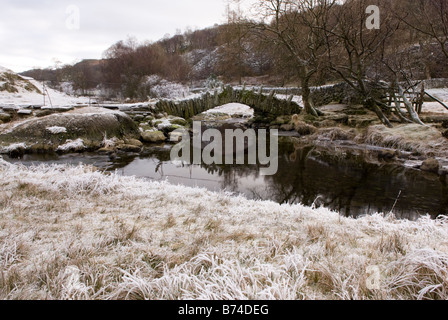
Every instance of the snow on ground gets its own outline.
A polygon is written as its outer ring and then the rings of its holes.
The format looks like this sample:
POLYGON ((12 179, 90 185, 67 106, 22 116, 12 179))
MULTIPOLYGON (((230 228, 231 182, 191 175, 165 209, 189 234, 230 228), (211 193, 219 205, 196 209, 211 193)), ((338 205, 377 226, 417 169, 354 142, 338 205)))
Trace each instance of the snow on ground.
MULTIPOLYGON (((444 113, 448 113, 448 109, 447 109, 437 102, 425 102, 423 107, 423 111, 425 112, 444 113)), ((448 105, 448 88, 442 88, 440 89, 427 89, 426 91, 443 102, 447 105, 448 105)))
POLYGON ((27 147, 25 143, 14 143, 16 144, 12 144, 6 147, 0 147, 0 153, 7 154, 19 149, 21 149, 25 150, 27 147))
POLYGON ((50 127, 46 128, 47 131, 52 134, 56 134, 67 133, 67 129, 64 127, 52 126, 54 127, 50 127))
MULTIPOLYGON (((19 91, 16 93, 12 93, 5 91, 0 91, 0 105, 44 105, 44 100, 43 95, 35 91, 29 91, 19 84, 17 83, 13 86, 19 91)), ((90 101, 88 97, 74 97, 53 89, 46 87, 47 95, 45 98, 45 105, 62 106, 67 105, 86 104, 90 101)), ((25 85, 28 81, 41 91, 43 91, 43 87, 42 83, 28 77, 24 77, 16 75, 23 79, 25 85)), ((16 74, 12 71, 0 66, 0 74, 7 73, 15 75, 16 74)))
POLYGON ((0 73, 14 73, 13 71, 4 67, 0 66, 0 73))
POLYGON ((425 102, 423 106, 423 112, 440 113, 448 113, 448 109, 444 108, 443 106, 436 102, 425 102))
POLYGON ((439 88, 437 89, 426 89, 427 92, 432 95, 444 102, 448 102, 448 88, 439 88))
POLYGON ((80 108, 76 108, 66 113, 71 114, 82 114, 88 116, 94 114, 117 114, 124 115, 124 113, 118 110, 111 110, 106 108, 98 107, 84 107, 80 108))
POLYGON ((174 117, 172 118, 166 118, 156 119, 151 121, 152 125, 154 125, 156 126, 158 130, 162 130, 167 128, 172 127, 172 125, 171 121, 175 119, 174 117))
POLYGON ((249 118, 254 116, 254 109, 253 109, 246 105, 237 103, 232 103, 217 107, 207 111, 203 113, 208 114, 225 114, 230 116, 239 115, 249 118))
POLYGON ((224 193, 220 193, 111 174, 107 175, 85 166, 44 166, 29 168, 9 164, 0 159, 0 263, 2 274, 0 281, 0 299, 153 299, 171 300, 228 299, 232 300, 309 299, 448 299, 448 221, 445 217, 435 221, 425 217, 416 222, 395 220, 391 216, 375 215, 354 220, 323 209, 312 209, 303 206, 254 201, 224 193))
MULTIPOLYGON (((23 89, 19 89, 19 93, 10 93, 0 92, 0 104, 28 105, 43 105, 44 103, 43 97, 41 94, 34 92, 29 92, 23 89)), ((89 104, 89 97, 74 97, 53 89, 47 87, 48 94, 45 99, 45 106, 63 106, 81 104, 89 104)), ((34 80, 29 80, 32 84, 42 91, 42 84, 37 81, 33 79, 34 80)))
MULTIPOLYGON (((294 95, 292 101, 298 104, 298 105, 303 107, 303 100, 302 96, 294 95)), ((277 94, 276 93, 275 97, 281 100, 286 100, 290 98, 290 96, 289 95, 277 94)))
POLYGON ((85 145, 83 140, 82 139, 79 139, 75 140, 69 140, 64 144, 59 146, 56 151, 61 152, 67 152, 71 151, 75 152, 79 150, 81 150, 81 151, 85 149, 85 145))
MULTIPOLYGON (((3 105, 43 105, 44 103, 42 95, 35 92, 29 92, 25 90, 20 90, 19 88, 19 93, 10 93, 0 92, 0 104, 3 105)), ((88 98, 79 97, 72 97, 58 91, 52 89, 48 89, 52 104, 54 107, 60 106, 82 104, 88 104, 89 100, 88 98)), ((49 100, 47 95, 45 105, 50 106, 49 100)))

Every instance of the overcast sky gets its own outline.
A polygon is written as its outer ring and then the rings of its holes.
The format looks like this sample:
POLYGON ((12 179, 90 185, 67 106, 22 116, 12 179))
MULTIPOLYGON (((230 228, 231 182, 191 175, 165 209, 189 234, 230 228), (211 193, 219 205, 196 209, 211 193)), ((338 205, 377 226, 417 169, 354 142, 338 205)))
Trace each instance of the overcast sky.
POLYGON ((66 64, 90 58, 95 59, 101 58, 104 51, 117 41, 124 40, 129 36, 136 37, 139 42, 160 40, 165 34, 174 35, 178 29, 184 30, 188 27, 195 29, 209 27, 225 21, 226 0, 110 0, 2 0, 0 12, 0 65, 18 72, 24 71, 36 67, 53 67, 56 59, 66 64))

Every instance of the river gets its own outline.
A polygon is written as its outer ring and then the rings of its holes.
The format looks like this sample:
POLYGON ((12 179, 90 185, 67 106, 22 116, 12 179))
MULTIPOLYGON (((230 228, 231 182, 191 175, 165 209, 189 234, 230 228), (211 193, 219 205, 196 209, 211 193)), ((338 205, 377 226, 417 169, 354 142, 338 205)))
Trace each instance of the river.
POLYGON ((171 183, 194 187, 203 187, 212 191, 224 190, 236 194, 241 194, 250 199, 274 201, 280 203, 297 203, 317 207, 323 206, 337 211, 344 216, 356 217, 379 212, 387 214, 393 212, 397 218, 414 220, 423 215, 429 215, 433 218, 448 214, 448 188, 445 179, 441 179, 436 175, 421 172, 421 171, 391 164, 369 163, 359 156, 347 154, 342 157, 316 149, 308 145, 298 146, 291 138, 282 137, 279 144, 279 170, 274 176, 261 176, 259 165, 185 165, 181 166, 170 161, 170 145, 163 145, 156 147, 147 147, 144 153, 139 155, 123 155, 110 160, 109 156, 93 153, 62 155, 25 155, 21 160, 5 158, 5 160, 15 163, 19 162, 28 166, 42 163, 53 164, 89 164, 109 172, 116 172, 121 175, 142 177, 152 180, 166 180, 171 183))

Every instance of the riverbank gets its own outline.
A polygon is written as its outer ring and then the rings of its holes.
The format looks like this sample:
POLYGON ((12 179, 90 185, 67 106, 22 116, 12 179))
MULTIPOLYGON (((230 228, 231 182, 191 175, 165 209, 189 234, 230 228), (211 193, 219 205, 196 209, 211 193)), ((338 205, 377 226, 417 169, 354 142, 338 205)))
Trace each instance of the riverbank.
MULTIPOLYGON (((325 116, 317 118, 304 114, 278 117, 269 123, 266 118, 254 115, 254 111, 247 106, 238 104, 228 104, 194 117, 193 121, 203 121, 207 126, 218 127, 229 125, 234 128, 275 129, 279 130, 281 136, 296 137, 299 145, 311 145, 337 155, 357 154, 363 156, 367 162, 372 162, 376 164, 391 163, 410 168, 420 169, 446 177, 448 173, 448 141, 447 137, 448 113, 438 112, 427 112, 423 114, 430 124, 425 126, 396 123, 393 129, 382 126, 374 113, 370 114, 357 106, 351 107, 344 105, 330 105, 320 108, 325 111, 325 116)), ((189 130, 190 125, 185 119, 160 114, 156 115, 125 113, 120 111, 97 107, 80 107, 65 112, 59 111, 49 115, 19 118, 5 124, 0 124, 0 152, 16 158, 21 158, 25 154, 78 153, 96 151, 112 155, 141 154, 145 152, 144 144, 160 144, 166 142, 177 143, 181 135, 172 132, 177 129, 189 130)))
POLYGON ((208 191, 98 172, 89 167, 49 166, 27 168, 0 161, 0 168, 0 299, 9 299, 448 299, 448 224, 445 218, 434 220, 424 218, 415 222, 396 220, 389 216, 377 215, 354 219, 345 218, 326 209, 313 209, 298 205, 281 205, 271 202, 259 202, 208 191))

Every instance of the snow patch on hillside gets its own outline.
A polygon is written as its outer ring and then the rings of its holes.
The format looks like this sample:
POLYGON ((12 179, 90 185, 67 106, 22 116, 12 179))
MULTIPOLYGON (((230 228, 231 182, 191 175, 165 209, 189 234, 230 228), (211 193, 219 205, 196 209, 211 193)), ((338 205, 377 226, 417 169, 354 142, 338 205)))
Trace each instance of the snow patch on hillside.
MULTIPOLYGON (((11 85, 18 91, 16 92, 0 91, 0 105, 44 105, 43 84, 29 77, 24 77, 17 74, 10 70, 0 66, 0 75, 9 74, 22 80, 13 81, 15 83, 11 85), (42 92, 39 93, 34 90, 27 90, 25 87, 30 84, 42 92)), ((90 101, 88 97, 74 97, 47 87, 45 94, 45 105, 50 106, 58 106, 82 104, 86 104, 90 101)))
POLYGON ((4 67, 0 66, 0 73, 14 73, 13 71, 4 67))
POLYGON ((67 133, 67 129, 65 127, 61 127, 55 126, 54 127, 50 127, 46 128, 47 131, 52 134, 56 134, 67 133))

